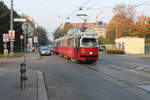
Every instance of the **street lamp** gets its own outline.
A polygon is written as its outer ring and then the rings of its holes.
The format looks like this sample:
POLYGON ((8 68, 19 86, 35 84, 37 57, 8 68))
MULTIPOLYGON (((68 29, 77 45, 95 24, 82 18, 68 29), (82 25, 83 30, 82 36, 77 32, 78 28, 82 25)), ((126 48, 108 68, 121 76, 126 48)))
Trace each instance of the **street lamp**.
MULTIPOLYGON (((13 31, 13 0, 11 0, 11 4, 10 17, 10 31, 13 31)), ((12 38, 10 41, 10 54, 11 56, 14 52, 14 40, 12 38)))

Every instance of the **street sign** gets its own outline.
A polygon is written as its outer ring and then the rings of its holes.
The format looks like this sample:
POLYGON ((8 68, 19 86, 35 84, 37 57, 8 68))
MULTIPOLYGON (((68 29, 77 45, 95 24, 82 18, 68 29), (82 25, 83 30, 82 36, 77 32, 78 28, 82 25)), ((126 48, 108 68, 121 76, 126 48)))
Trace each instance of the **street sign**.
POLYGON ((15 39, 15 31, 13 30, 9 30, 9 38, 11 41, 15 39))
POLYGON ((9 42, 9 38, 8 34, 3 34, 3 42, 9 42))
POLYGON ((26 22, 26 19, 24 18, 14 18, 14 21, 17 22, 26 22))

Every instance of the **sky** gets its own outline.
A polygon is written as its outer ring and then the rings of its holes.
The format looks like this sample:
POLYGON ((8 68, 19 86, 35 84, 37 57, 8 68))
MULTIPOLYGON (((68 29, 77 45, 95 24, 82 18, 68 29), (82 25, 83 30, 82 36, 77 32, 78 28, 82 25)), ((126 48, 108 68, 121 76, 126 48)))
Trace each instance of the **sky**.
MULTIPOLYGON (((150 0, 14 0, 14 8, 17 12, 19 15, 25 14, 33 18, 38 25, 43 27, 47 30, 49 38, 52 40, 53 38, 52 34, 58 26, 66 22, 83 22, 83 20, 75 15, 83 13, 88 15, 88 22, 96 22, 96 16, 99 12, 100 14, 98 20, 101 21, 108 23, 114 14, 112 9, 116 4, 120 4, 123 3, 127 5, 137 5, 141 4, 141 6, 136 7, 136 14, 139 15, 143 14, 147 16, 150 16, 150 0), (84 9, 82 11, 78 9, 81 7, 84 9), (66 19, 69 17, 71 19, 66 19)), ((8 7, 10 8, 10 1, 12 0, 3 0, 8 7)))

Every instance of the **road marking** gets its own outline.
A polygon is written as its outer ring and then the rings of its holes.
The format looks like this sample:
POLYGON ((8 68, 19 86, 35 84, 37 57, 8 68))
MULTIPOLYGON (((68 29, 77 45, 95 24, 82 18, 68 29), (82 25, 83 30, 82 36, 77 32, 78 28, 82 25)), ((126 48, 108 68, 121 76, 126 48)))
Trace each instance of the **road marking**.
POLYGON ((147 91, 148 92, 150 92, 150 85, 140 85, 136 86, 147 91))
POLYGON ((145 68, 143 67, 139 67, 135 68, 137 70, 141 70, 145 68))

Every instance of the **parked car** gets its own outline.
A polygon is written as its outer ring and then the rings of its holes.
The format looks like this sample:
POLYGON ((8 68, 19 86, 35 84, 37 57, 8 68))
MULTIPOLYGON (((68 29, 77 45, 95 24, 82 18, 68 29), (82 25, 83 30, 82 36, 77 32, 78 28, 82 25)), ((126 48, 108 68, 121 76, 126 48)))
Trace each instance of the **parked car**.
POLYGON ((51 53, 50 48, 46 47, 40 47, 40 55, 51 55, 51 53))

